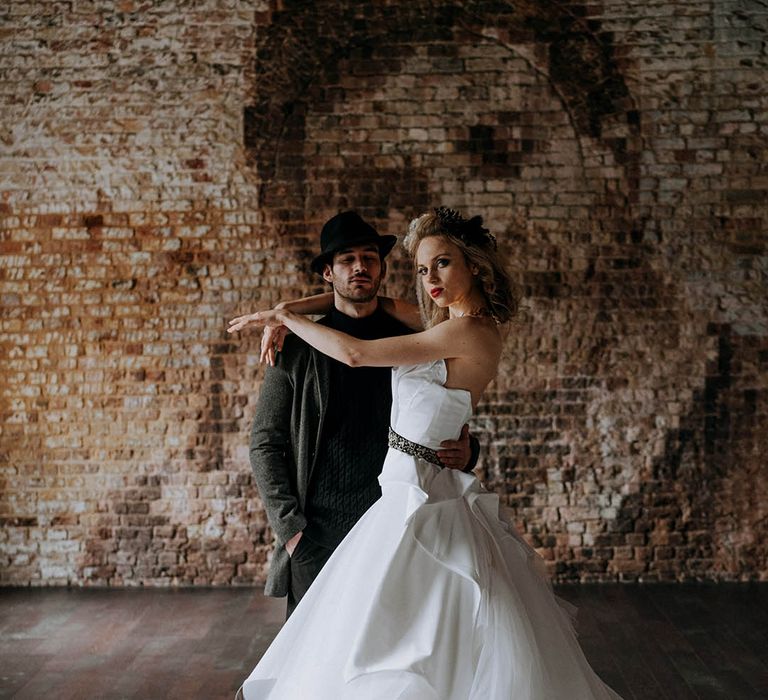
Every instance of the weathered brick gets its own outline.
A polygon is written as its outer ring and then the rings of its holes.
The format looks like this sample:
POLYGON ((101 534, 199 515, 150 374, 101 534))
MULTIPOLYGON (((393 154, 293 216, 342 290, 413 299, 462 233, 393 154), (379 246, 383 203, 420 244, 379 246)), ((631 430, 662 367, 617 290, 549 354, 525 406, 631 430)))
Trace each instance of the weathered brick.
MULTIPOLYGON (((589 5, 586 19, 545 3, 473 3, 471 12, 446 2, 454 28, 423 22, 436 8, 425 0, 368 2, 363 25, 349 1, 310 6, 203 0, 195 14, 195 32, 169 35, 182 10, 144 8, 139 36, 130 15, 97 5, 56 6, 57 26, 47 4, 30 0, 5 12, 0 173, 0 385, 2 389, 0 584, 154 585, 263 582, 272 536, 248 468, 247 439, 260 377, 257 336, 224 340, 227 317, 323 288, 305 269, 323 221, 339 209, 356 208, 384 233, 402 234, 410 216, 443 203, 485 217, 526 294, 526 311, 510 335, 499 376, 477 409, 471 426, 485 447, 480 470, 560 580, 768 579, 768 530, 759 505, 768 499, 764 454, 768 453, 768 324, 765 317, 766 148, 768 92, 760 67, 765 33, 747 14, 683 3, 589 5), (105 22, 124 36, 119 51, 99 50, 105 22)), ((411 269, 398 248, 391 254, 387 294, 412 295, 411 269)))

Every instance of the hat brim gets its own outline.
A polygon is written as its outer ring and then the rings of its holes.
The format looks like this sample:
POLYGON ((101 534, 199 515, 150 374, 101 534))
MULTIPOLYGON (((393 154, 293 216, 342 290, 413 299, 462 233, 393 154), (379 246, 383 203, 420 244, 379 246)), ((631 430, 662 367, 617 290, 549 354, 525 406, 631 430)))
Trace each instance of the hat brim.
POLYGON ((334 253, 342 249, 363 244, 370 243, 378 245, 382 260, 391 251, 397 241, 397 237, 393 235, 382 235, 375 239, 369 238, 363 238, 356 241, 346 241, 343 246, 332 250, 326 251, 313 259, 310 265, 310 269, 315 273, 322 274, 326 264, 330 264, 333 258, 334 253))

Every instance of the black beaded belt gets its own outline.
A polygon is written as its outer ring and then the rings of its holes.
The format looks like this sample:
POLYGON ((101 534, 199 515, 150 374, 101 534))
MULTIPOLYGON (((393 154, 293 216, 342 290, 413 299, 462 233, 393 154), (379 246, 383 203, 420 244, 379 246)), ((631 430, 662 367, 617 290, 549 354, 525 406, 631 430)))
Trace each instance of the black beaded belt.
POLYGON ((388 441, 389 447, 409 455, 414 456, 442 468, 444 467, 435 450, 411 441, 396 433, 390 426, 389 430, 388 441))

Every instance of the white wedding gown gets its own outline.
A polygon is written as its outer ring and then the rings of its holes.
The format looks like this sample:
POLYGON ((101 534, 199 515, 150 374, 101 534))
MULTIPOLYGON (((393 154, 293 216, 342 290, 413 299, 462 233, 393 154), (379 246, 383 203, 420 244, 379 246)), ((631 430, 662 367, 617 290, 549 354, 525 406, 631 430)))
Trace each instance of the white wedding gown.
MULTIPOLYGON (((244 700, 583 700, 620 698, 592 671, 577 642, 567 604, 555 597, 543 572, 543 561, 515 530, 501 510, 498 496, 485 490, 474 476, 433 464, 390 448, 380 476, 382 495, 344 539, 242 687, 244 700)), ((470 392, 445 387, 446 368, 443 361, 394 369, 392 427, 404 438, 436 450, 444 439, 456 439, 472 413, 470 392)))

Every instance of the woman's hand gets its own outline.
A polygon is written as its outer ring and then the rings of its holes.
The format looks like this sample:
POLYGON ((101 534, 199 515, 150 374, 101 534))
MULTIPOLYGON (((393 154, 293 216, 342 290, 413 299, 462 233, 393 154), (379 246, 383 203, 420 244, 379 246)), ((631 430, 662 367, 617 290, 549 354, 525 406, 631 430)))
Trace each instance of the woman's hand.
POLYGON ((284 340, 287 335, 290 331, 285 326, 281 325, 276 327, 270 326, 265 327, 261 339, 260 362, 265 363, 271 366, 275 366, 276 357, 277 353, 282 351, 284 340))
POLYGON ((234 318, 229 322, 228 333, 232 333, 238 331, 243 330, 252 326, 259 327, 278 327, 282 325, 284 316, 287 312, 282 309, 272 309, 249 314, 234 318))
POLYGON ((276 359, 276 353, 282 349, 285 336, 290 332, 282 323, 282 315, 286 313, 281 307, 271 310, 263 311, 234 318, 230 321, 227 331, 231 333, 253 327, 263 327, 264 331, 262 335, 260 350, 260 362, 265 362, 273 367, 276 359))

